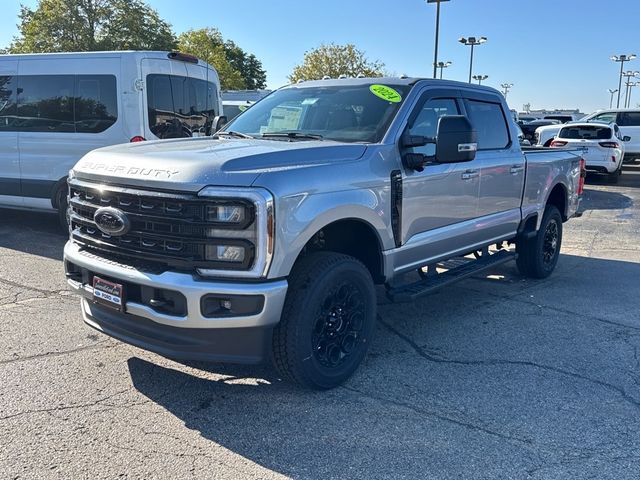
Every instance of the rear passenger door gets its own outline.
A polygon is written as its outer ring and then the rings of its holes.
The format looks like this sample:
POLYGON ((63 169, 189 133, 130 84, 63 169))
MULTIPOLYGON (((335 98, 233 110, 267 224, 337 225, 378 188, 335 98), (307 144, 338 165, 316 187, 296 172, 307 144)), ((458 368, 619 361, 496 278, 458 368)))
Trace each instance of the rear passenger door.
POLYGON ((520 221, 520 211, 525 175, 525 160, 519 145, 511 140, 508 118, 508 112, 504 111, 501 100, 495 95, 479 93, 465 94, 464 104, 467 116, 478 133, 478 150, 476 159, 480 172, 480 186, 477 218, 490 217, 482 221, 483 237, 488 241, 495 237, 503 236, 516 231, 520 221))
POLYGON ((1 61, 0 66, 0 204, 19 206, 22 202, 20 195, 20 170, 18 150, 18 137, 16 125, 17 109, 16 105, 17 83, 17 61, 1 61))

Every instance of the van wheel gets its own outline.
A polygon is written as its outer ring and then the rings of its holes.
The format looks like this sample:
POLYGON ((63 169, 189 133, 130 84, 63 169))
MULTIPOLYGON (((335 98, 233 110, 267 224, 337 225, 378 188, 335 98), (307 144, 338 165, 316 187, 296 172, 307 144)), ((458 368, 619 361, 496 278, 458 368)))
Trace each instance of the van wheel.
POLYGON ((540 279, 548 277, 554 270, 558 260, 561 247, 562 237, 562 218, 558 209, 553 205, 547 205, 545 210, 540 228, 535 237, 528 239, 520 239, 516 242, 517 260, 517 265, 520 272, 523 276, 540 279))
POLYGON ((332 252, 316 252, 300 259, 295 266, 289 278, 289 287, 281 319, 274 329, 272 354, 275 367, 283 377, 306 387, 316 389, 330 389, 343 383, 354 373, 364 358, 373 333, 376 315, 376 297, 372 277, 364 265, 353 257, 332 252))
POLYGON ((58 215, 60 226, 67 232, 69 227, 70 221, 70 217, 68 211, 68 193, 67 189, 66 184, 58 190, 56 197, 56 202, 58 209, 58 215))

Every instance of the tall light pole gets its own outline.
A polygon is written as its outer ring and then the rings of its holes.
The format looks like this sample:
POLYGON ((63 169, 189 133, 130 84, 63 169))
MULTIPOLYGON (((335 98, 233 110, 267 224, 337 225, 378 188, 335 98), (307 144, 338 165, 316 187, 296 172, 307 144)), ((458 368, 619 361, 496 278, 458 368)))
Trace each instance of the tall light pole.
POLYGON ((476 37, 470 37, 466 38, 464 37, 459 38, 459 42, 463 44, 471 47, 470 63, 468 83, 471 83, 472 75, 473 62, 474 48, 476 45, 480 45, 486 42, 487 38, 483 36, 478 38, 476 37))
POLYGON ((629 108, 631 105, 631 89, 636 86, 640 84, 639 82, 627 82, 625 83, 627 90, 625 105, 625 108, 629 108))
POLYGON ((437 71, 438 56, 439 34, 440 12, 440 4, 445 1, 450 1, 448 0, 427 0, 427 3, 436 3, 436 18, 435 39, 434 58, 434 62, 433 79, 438 78, 436 77, 437 71))
POLYGON ((445 62, 439 61, 441 62, 437 62, 436 67, 440 69, 440 74, 439 78, 442 79, 443 77, 443 69, 448 67, 453 63, 450 61, 445 62))
POLYGON ((478 84, 481 85, 482 81, 486 80, 488 77, 488 75, 473 75, 473 79, 478 81, 478 84))
POLYGON ((640 73, 639 71, 633 71, 629 70, 629 71, 624 72, 623 71, 622 76, 626 78, 626 82, 625 83, 626 87, 625 94, 625 98, 624 107, 627 108, 628 99, 629 93, 629 87, 632 82, 631 83, 631 78, 633 77, 637 77, 640 73))
POLYGON ((635 59, 637 55, 633 54, 627 55, 623 54, 621 55, 615 55, 610 57, 611 61, 618 62, 621 64, 620 69, 619 84, 618 88, 617 103, 617 108, 619 108, 620 100, 620 96, 622 84, 622 80, 624 63, 635 59))
POLYGON ((608 89, 608 91, 610 94, 610 103, 609 107, 611 110, 612 106, 612 103, 614 94, 619 91, 617 90, 619 89, 608 89))
POLYGON ((509 90, 513 87, 513 84, 505 83, 504 83, 500 85, 503 89, 503 91, 502 92, 506 100, 509 90))

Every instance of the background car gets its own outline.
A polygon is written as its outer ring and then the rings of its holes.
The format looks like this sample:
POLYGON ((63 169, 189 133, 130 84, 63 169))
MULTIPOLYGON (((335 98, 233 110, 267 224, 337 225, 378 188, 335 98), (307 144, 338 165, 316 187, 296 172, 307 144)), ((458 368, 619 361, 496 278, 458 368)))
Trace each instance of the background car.
POLYGON ((557 120, 545 119, 539 119, 520 125, 526 139, 533 143, 534 143, 534 135, 537 128, 542 126, 551 125, 558 125, 561 123, 557 120))

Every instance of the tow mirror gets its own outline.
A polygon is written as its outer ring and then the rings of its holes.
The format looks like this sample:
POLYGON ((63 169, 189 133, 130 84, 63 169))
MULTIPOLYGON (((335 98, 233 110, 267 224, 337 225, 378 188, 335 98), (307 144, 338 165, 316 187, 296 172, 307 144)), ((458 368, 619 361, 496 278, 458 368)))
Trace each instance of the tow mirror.
POLYGON ((421 147, 431 143, 435 143, 435 139, 430 137, 410 135, 407 131, 406 133, 402 135, 400 144, 402 148, 406 148, 421 147))
POLYGON ((439 163, 454 163, 471 161, 475 158, 477 150, 477 133, 473 128, 469 120, 464 116, 444 116, 439 119, 437 139, 436 140, 436 161, 439 163))
POLYGON ((631 137, 629 136, 624 136, 623 138, 623 142, 629 142, 631 139, 631 137))
POLYGON ((212 132, 214 133, 218 131, 227 124, 227 117, 223 115, 221 116, 215 116, 212 123, 212 132))

